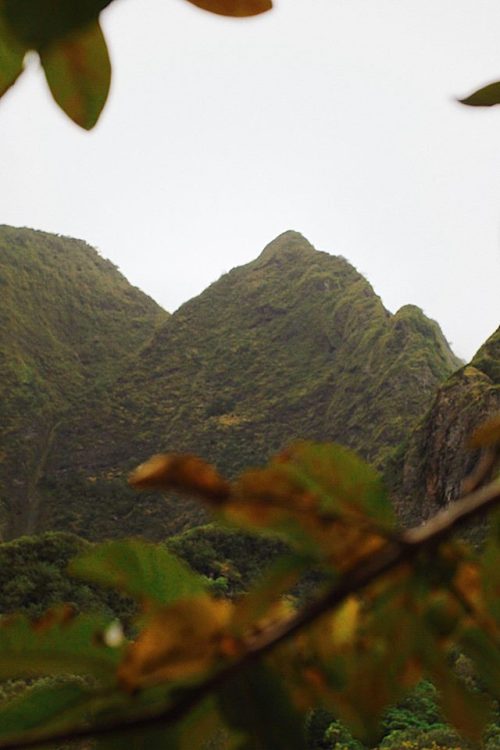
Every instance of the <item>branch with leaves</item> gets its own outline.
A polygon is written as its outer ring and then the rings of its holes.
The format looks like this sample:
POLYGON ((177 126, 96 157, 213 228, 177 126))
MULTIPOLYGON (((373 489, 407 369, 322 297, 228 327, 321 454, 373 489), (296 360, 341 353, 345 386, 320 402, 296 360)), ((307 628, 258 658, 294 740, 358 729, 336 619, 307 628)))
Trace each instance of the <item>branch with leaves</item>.
POLYGON ((444 714, 467 738, 479 739, 491 709, 489 696, 470 693, 453 672, 452 656, 458 650, 474 661, 491 697, 500 700, 500 572, 498 564, 500 516, 493 516, 489 538, 480 554, 449 535, 500 503, 500 479, 481 486, 498 465, 499 421, 480 430, 476 439, 487 455, 470 479, 471 492, 419 528, 398 532, 387 495, 375 470, 340 446, 300 443, 274 458, 265 469, 248 471, 232 483, 225 481, 213 467, 192 456, 155 456, 131 476, 133 486, 194 493, 213 510, 220 522, 277 534, 288 541, 291 550, 245 595, 231 602, 210 594, 205 581, 161 546, 134 541, 110 542, 97 546, 71 563, 71 574, 93 583, 115 588, 136 599, 140 606, 135 639, 125 639, 117 624, 92 615, 73 616, 67 608, 51 612, 35 624, 22 617, 8 618, 0 624, 0 674, 3 678, 77 674, 84 681, 34 687, 0 709, 0 747, 5 750, 94 736, 100 749, 120 747, 125 737, 137 747, 201 748, 205 739, 222 727, 230 739, 228 747, 305 748, 302 730, 305 711, 321 705, 329 708, 360 737, 375 738, 381 713, 425 676, 437 685, 444 714), (322 570, 322 577, 308 604, 297 608, 292 596, 295 584, 310 567, 322 570))

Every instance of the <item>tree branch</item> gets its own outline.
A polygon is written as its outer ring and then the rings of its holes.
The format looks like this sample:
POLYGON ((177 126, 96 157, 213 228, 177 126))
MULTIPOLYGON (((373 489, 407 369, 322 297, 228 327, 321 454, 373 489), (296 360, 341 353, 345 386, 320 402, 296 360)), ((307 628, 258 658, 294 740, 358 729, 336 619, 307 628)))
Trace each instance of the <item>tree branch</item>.
POLYGON ((58 742, 65 742, 92 737, 107 736, 123 732, 173 724, 184 716, 210 692, 219 688, 240 671, 330 610, 386 573, 400 565, 411 560, 423 551, 433 548, 457 529, 474 518, 483 515, 500 502, 500 480, 496 480, 488 485, 463 497, 422 525, 402 533, 397 539, 390 541, 346 572, 341 580, 321 597, 290 618, 261 632, 250 641, 243 656, 223 668, 195 687, 183 694, 176 703, 158 714, 135 717, 118 717, 100 724, 29 737, 23 740, 0 742, 0 750, 17 750, 58 742))

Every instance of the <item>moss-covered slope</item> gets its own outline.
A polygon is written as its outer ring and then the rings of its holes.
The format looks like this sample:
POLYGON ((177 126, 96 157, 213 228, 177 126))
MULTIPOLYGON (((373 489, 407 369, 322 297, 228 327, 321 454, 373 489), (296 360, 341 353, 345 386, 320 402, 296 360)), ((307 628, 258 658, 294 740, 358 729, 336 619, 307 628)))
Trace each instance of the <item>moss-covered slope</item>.
POLYGON ((31 230, 0 226, 0 502, 4 531, 9 537, 37 529, 40 506, 37 487, 59 425, 79 405, 95 405, 130 356, 135 354, 166 315, 151 299, 129 284, 112 264, 83 242, 31 230))
POLYGON ((439 383, 459 364, 436 325, 414 306, 406 306, 393 316, 387 311, 367 281, 345 259, 316 251, 299 233, 287 232, 271 242, 254 262, 231 271, 169 318, 139 355, 119 377, 106 400, 99 401, 97 409, 66 421, 58 432, 43 481, 45 514, 42 527, 67 529, 89 537, 139 533, 158 539, 202 518, 190 504, 167 503, 154 496, 136 498, 126 489, 123 477, 128 468, 154 452, 172 450, 193 451, 216 463, 223 472, 231 475, 249 465, 261 463, 270 454, 297 437, 339 441, 354 448, 376 464, 383 464, 387 452, 402 440, 430 402, 439 383))
POLYGON ((470 363, 453 374, 439 389, 430 409, 411 435, 406 445, 394 462, 391 472, 396 501, 403 519, 410 523, 415 523, 432 515, 459 495, 461 483, 476 461, 477 456, 467 448, 467 441, 474 430, 482 421, 500 410, 500 328, 498 328, 481 348, 470 363))

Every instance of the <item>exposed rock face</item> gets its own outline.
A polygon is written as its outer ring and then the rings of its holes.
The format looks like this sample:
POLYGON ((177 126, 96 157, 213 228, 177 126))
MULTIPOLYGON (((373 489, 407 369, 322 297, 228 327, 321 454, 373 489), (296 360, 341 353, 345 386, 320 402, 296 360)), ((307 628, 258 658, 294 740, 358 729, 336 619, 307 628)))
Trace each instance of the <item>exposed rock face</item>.
POLYGON ((478 455, 467 449, 467 442, 475 428, 488 417, 500 410, 500 327, 480 349, 470 364, 457 371, 440 387, 429 411, 410 437, 405 451, 400 455, 399 464, 395 472, 397 489, 396 494, 397 505, 404 520, 413 523, 428 518, 441 508, 458 497, 463 480, 473 467, 478 455))

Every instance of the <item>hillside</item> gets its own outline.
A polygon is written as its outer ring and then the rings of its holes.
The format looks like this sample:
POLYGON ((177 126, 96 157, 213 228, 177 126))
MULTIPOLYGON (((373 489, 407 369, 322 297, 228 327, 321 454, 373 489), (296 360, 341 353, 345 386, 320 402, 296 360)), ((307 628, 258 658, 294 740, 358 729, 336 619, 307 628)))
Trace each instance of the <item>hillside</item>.
POLYGON ((255 261, 231 271, 167 319, 137 357, 123 366, 113 388, 101 395, 91 410, 87 406, 59 424, 43 475, 37 484, 45 502, 39 528, 68 530, 91 538, 119 535, 142 534, 157 539, 204 519, 200 511, 186 502, 131 494, 123 479, 129 469, 152 453, 169 450, 193 451, 216 463, 221 470, 232 475, 244 467, 263 462, 267 456, 297 437, 339 441, 360 451, 367 458, 381 467, 390 451, 403 440, 423 410, 429 406, 437 386, 459 365, 437 326, 413 306, 405 306, 394 315, 388 312, 369 284, 345 259, 317 251, 297 232, 287 232, 269 244, 255 261))
POLYGON ((130 356, 134 354, 166 315, 151 299, 129 284, 112 263, 104 259, 84 242, 31 230, 0 226, 0 422, 1 426, 0 461, 0 506, 8 536, 31 532, 38 527, 39 498, 37 486, 58 425, 82 404, 96 403, 130 356))
POLYGON ((407 521, 414 523, 429 517, 442 507, 458 497, 463 479, 472 468, 477 456, 466 447, 468 439, 476 427, 487 418, 500 410, 500 329, 499 327, 479 350, 471 362, 448 378, 439 389, 428 412, 415 429, 391 470, 393 484, 400 513, 407 521))

